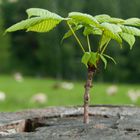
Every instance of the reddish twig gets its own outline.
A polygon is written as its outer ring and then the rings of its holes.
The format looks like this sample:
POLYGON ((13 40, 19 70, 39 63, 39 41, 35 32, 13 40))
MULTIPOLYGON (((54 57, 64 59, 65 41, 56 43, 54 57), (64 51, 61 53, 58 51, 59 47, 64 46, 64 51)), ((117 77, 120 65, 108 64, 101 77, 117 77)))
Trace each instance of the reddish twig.
POLYGON ((90 96, 89 92, 91 87, 92 87, 92 82, 93 76, 96 70, 97 69, 93 66, 88 66, 88 71, 87 80, 85 86, 84 102, 84 118, 83 122, 87 124, 89 123, 89 115, 88 110, 89 104, 90 96))

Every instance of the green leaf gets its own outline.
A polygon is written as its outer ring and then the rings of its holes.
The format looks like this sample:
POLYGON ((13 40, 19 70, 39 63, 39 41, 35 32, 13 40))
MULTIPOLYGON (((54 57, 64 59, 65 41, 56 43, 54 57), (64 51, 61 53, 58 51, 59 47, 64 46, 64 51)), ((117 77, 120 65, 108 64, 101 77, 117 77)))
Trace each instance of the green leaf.
POLYGON ((134 35, 129 34, 125 33, 121 33, 120 35, 130 46, 130 48, 131 50, 135 42, 135 38, 134 35))
POLYGON ((124 24, 125 20, 124 20, 120 18, 111 18, 108 22, 116 24, 124 24))
POLYGON ((103 42, 103 45, 105 40, 105 42, 108 41, 109 39, 113 39, 117 41, 120 45, 122 44, 122 40, 118 33, 122 32, 122 28, 121 30, 120 26, 114 24, 108 23, 102 23, 100 27, 99 28, 93 27, 86 27, 83 34, 86 35, 90 34, 101 35, 102 33, 104 34, 104 38, 105 38, 103 42))
POLYGON ((27 30, 28 31, 41 32, 47 32, 51 30, 55 27, 56 27, 56 25, 60 23, 60 20, 54 19, 48 19, 41 22, 42 23, 36 24, 34 25, 29 27, 27 30))
POLYGON ((98 54, 94 52, 90 52, 90 54, 91 56, 89 60, 89 64, 93 65, 97 68, 98 55, 98 54))
MULTIPOLYGON (((120 34, 114 34, 114 36, 112 36, 112 39, 116 40, 119 44, 122 49, 122 40, 120 36, 118 35, 120 34)), ((111 35, 110 36, 111 38, 111 35)))
POLYGON ((104 28, 105 26, 105 29, 107 29, 113 32, 113 33, 117 33, 122 32, 122 29, 120 28, 121 27, 115 24, 107 23, 103 23, 101 24, 104 28))
POLYGON ((122 25, 120 26, 123 32, 126 33, 131 34, 135 36, 140 36, 140 29, 139 29, 135 27, 125 26, 122 25))
POLYGON ((60 23, 62 19, 60 17, 60 19, 56 17, 50 17, 52 18, 44 17, 34 17, 36 18, 32 18, 30 19, 24 20, 10 27, 5 31, 8 32, 12 32, 14 31, 26 29, 28 31, 43 32, 47 32, 53 29, 56 25, 60 23))
POLYGON ((105 57, 104 56, 100 54, 101 55, 99 55, 104 64, 104 68, 106 69, 107 65, 107 61, 105 57))
POLYGON ((100 47, 100 51, 104 45, 109 42, 111 38, 103 34, 102 39, 101 37, 100 47))
POLYGON ((38 8, 31 8, 26 11, 29 17, 29 18, 29 19, 24 20, 12 26, 5 31, 8 32, 12 32, 14 31, 26 29, 28 31, 43 32, 47 32, 51 30, 58 24, 63 20, 65 19, 60 16, 47 10, 38 8), (35 16, 37 17, 30 18, 30 17, 33 17, 31 16, 35 16))
POLYGON ((105 35, 111 38, 112 39, 116 40, 120 45, 122 44, 122 40, 118 33, 123 31, 121 29, 118 25, 107 23, 103 23, 101 24, 104 31, 103 30, 104 34, 105 35))
POLYGON ((54 17, 61 19, 64 19, 62 17, 56 14, 44 9, 38 8, 29 8, 31 9, 27 9, 26 11, 28 15, 28 19, 29 18, 33 16, 38 16, 36 17, 40 16, 44 16, 49 18, 54 17))
POLYGON ((51 30, 55 27, 57 27, 55 26, 61 22, 58 20, 51 19, 47 19, 47 20, 40 22, 42 23, 36 24, 28 28, 27 31, 41 32, 47 32, 51 30))
POLYGON ((87 68, 89 63, 89 65, 94 65, 97 69, 97 62, 99 58, 97 53, 93 52, 85 52, 82 58, 81 62, 86 65, 87 68))
POLYGON ((87 66, 85 67, 88 67, 88 63, 90 59, 91 55, 89 52, 85 52, 82 58, 81 62, 87 66))
POLYGON ((114 64, 117 64, 115 60, 113 60, 115 59, 110 56, 105 54, 102 55, 108 58, 114 62, 114 64))
MULTIPOLYGON (((67 38, 73 35, 72 31, 70 29, 69 31, 65 33, 62 39, 62 41, 67 38)), ((74 32, 82 28, 84 26, 80 25, 76 25, 78 26, 73 27, 73 30, 74 32)))
POLYGON ((140 19, 138 18, 130 18, 124 21, 126 22, 123 24, 127 25, 138 26, 140 26, 140 19))
POLYGON ((110 16, 105 14, 103 14, 95 16, 96 20, 100 23, 110 23, 119 24, 123 24, 125 21, 123 19, 111 17, 110 16))
POLYGON ((92 16, 91 15, 78 12, 73 12, 69 13, 69 16, 67 17, 71 18, 79 23, 86 25, 91 25, 95 27, 101 26, 100 25, 96 19, 92 16))
POLYGON ((102 35, 102 30, 99 30, 101 29, 94 27, 96 28, 92 27, 88 26, 90 27, 85 27, 84 30, 83 34, 85 35, 83 36, 86 36, 90 34, 98 35, 102 35))
POLYGON ((110 16, 105 14, 103 14, 95 16, 95 19, 100 23, 107 22, 112 18, 110 16))
POLYGON ((26 29, 31 26, 36 24, 41 23, 39 22, 46 20, 43 18, 38 17, 34 18, 25 20, 23 20, 20 22, 16 24, 15 24, 7 29, 6 32, 13 32, 14 31, 26 29))

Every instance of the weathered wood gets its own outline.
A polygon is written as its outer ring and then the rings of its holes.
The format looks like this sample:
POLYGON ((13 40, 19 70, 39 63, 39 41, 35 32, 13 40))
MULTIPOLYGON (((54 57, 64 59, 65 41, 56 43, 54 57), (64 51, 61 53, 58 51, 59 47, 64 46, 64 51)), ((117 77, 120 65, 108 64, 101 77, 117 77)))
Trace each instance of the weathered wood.
POLYGON ((47 140, 68 140, 66 139, 73 140, 133 140, 140 140, 140 108, 136 107, 128 106, 109 106, 102 105, 98 106, 93 106, 89 108, 90 120, 90 124, 83 124, 82 117, 83 111, 83 107, 52 107, 44 109, 37 109, 20 112, 12 113, 0 113, 0 140, 47 140))

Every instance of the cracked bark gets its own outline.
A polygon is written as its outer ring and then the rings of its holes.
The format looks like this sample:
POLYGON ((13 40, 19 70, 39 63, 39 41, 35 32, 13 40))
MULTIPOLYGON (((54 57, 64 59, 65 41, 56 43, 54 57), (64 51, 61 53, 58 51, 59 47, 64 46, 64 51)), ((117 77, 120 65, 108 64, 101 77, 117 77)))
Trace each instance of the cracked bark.
POLYGON ((89 122, 89 115, 88 110, 89 106, 90 96, 89 92, 91 87, 92 87, 92 81, 94 73, 95 73, 96 69, 94 66, 89 66, 88 64, 88 71, 87 80, 85 86, 84 101, 84 115, 83 122, 86 124, 90 123, 89 122))

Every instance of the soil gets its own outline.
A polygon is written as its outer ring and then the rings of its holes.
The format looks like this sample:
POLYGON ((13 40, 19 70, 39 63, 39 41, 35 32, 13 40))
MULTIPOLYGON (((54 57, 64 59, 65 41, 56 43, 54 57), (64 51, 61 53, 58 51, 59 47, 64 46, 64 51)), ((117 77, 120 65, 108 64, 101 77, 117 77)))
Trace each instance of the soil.
POLYGON ((140 108, 131 106, 117 106, 101 105, 97 106, 90 106, 90 124, 83 124, 83 107, 51 107, 44 109, 37 109, 24 111, 20 112, 10 113, 0 113, 0 140, 140 140, 140 108))

